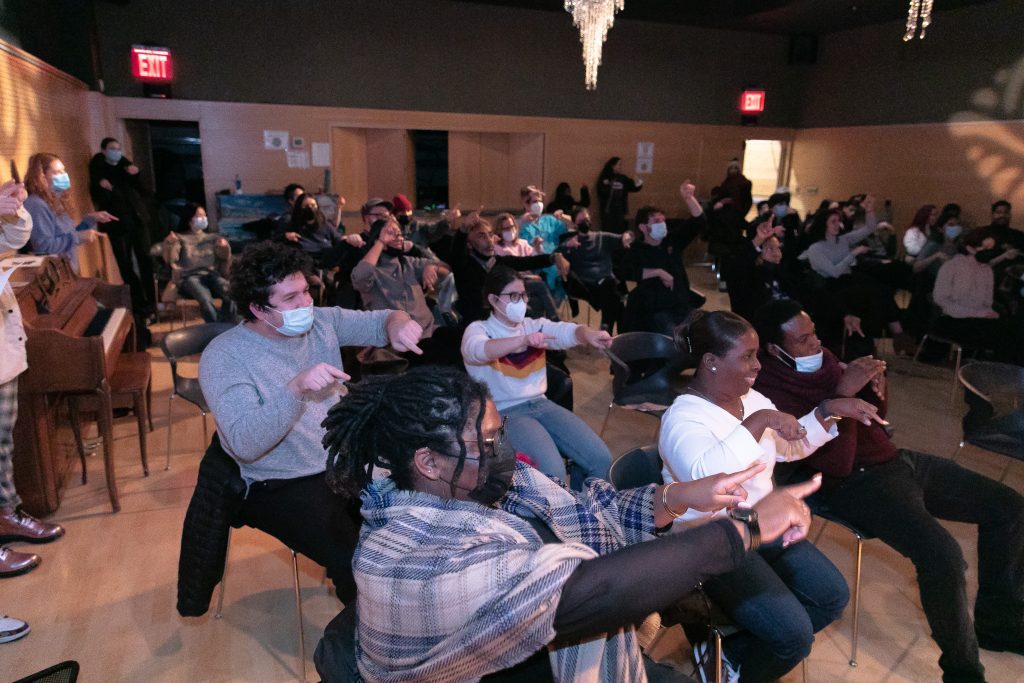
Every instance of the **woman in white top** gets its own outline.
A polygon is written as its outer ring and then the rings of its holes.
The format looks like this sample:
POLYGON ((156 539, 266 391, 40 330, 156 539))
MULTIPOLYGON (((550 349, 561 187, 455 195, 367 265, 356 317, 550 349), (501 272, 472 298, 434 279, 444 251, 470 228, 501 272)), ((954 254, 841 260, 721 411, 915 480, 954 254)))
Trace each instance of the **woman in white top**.
MULTIPOLYGON (((835 399, 799 419, 775 409, 774 403, 752 388, 759 371, 757 334, 746 320, 728 311, 705 312, 698 310, 676 330, 676 345, 698 365, 688 392, 678 397, 662 419, 659 446, 664 465, 664 482, 686 482, 717 473, 739 471, 758 461, 766 468, 744 484, 750 505, 771 492, 774 462, 804 458, 837 435, 833 416, 862 416, 859 411, 876 412, 875 407, 858 399, 835 399)), ((809 542, 788 543, 783 539, 751 553, 737 571, 705 582, 706 593, 743 631, 724 639, 724 651, 733 669, 738 666, 743 682, 779 679, 809 654, 815 633, 839 617, 849 598, 843 575, 809 542)), ((692 521, 726 513, 703 513, 689 509, 680 519, 692 521)), ((793 362, 812 362, 801 358, 793 362)))
POLYGON ((525 317, 528 297, 522 278, 510 267, 495 265, 487 275, 484 289, 485 305, 490 307, 492 313, 487 319, 469 324, 462 341, 462 356, 470 376, 486 385, 500 414, 507 419, 506 431, 513 447, 530 458, 543 473, 567 480, 563 454, 581 471, 582 477, 574 477, 573 486, 578 489, 584 478, 595 477, 606 479, 612 456, 606 445, 581 418, 546 398, 546 349, 566 349, 582 343, 605 349, 612 343, 609 334, 572 323, 525 317))

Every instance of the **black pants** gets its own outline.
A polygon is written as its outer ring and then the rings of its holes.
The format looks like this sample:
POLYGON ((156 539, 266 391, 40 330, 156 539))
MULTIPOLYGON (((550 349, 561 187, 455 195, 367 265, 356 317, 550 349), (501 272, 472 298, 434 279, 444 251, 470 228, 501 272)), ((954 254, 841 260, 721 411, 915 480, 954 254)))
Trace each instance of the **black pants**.
POLYGON ((935 331, 960 343, 967 351, 991 350, 996 360, 1009 363, 1024 364, 1024 351, 1021 347, 1024 342, 1024 337, 1019 328, 1019 324, 1007 319, 985 318, 954 318, 943 315, 936 320, 935 331))
POLYGON ((153 287, 153 274, 148 231, 142 223, 130 217, 125 216, 113 224, 116 228, 106 224, 99 226, 109 237, 112 251, 124 282, 130 287, 133 309, 137 313, 149 314, 155 310, 155 293, 153 287), (133 263, 133 256, 138 265, 138 274, 133 263))
POLYGON ((939 662, 946 681, 983 681, 983 670, 978 657, 978 645, 967 597, 964 574, 966 564, 959 544, 937 520, 941 519, 977 524, 979 588, 975 612, 979 629, 988 628, 1017 611, 1024 600, 1024 497, 1006 486, 942 458, 902 449, 894 460, 874 467, 858 469, 837 484, 831 484, 814 496, 834 513, 867 533, 877 537, 913 562, 917 575, 922 605, 934 639, 942 651, 939 662))
POLYGON ((619 283, 613 275, 605 278, 598 282, 585 282, 579 279, 578 284, 584 299, 594 308, 601 312, 601 328, 611 333, 614 327, 621 323, 624 307, 623 298, 619 290, 619 283))
POLYGON ((359 513, 359 501, 336 494, 328 487, 324 473, 296 479, 257 482, 252 485, 239 511, 238 519, 244 524, 268 533, 281 541, 291 549, 306 556, 327 569, 327 574, 334 584, 339 599, 346 604, 354 599, 356 591, 351 564, 362 519, 359 513))

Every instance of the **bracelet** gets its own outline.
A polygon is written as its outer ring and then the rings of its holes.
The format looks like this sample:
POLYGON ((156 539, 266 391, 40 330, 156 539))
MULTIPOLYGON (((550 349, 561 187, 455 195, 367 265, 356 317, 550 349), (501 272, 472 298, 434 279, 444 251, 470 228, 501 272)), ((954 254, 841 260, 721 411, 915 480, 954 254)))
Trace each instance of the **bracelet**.
POLYGON ((817 407, 817 409, 821 415, 823 420, 830 420, 837 421, 841 420, 841 417, 833 414, 826 410, 826 404, 831 399, 825 399, 821 401, 817 407))
POLYGON ((677 519, 686 512, 688 508, 678 513, 670 508, 667 498, 670 487, 677 484, 680 482, 674 481, 664 486, 662 496, 662 503, 665 510, 673 519, 677 519))

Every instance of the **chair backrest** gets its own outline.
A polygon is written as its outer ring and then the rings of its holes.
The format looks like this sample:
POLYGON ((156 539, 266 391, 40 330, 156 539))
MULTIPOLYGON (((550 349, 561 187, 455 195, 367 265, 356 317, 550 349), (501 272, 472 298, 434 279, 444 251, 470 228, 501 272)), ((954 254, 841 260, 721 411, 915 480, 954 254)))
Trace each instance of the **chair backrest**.
POLYGON ((639 331, 620 334, 614 338, 610 350, 613 355, 625 363, 625 367, 613 361, 611 366, 613 374, 612 388, 613 400, 617 403, 622 403, 629 395, 639 395, 666 389, 670 384, 672 378, 680 374, 683 368, 682 356, 675 347, 674 341, 666 335, 656 333, 639 331))
POLYGON ((613 462, 609 470, 609 482, 619 490, 626 490, 643 486, 662 483, 662 463, 657 445, 650 445, 636 448, 625 453, 613 462))
POLYGON ((967 391, 989 404, 996 413, 1003 414, 1024 408, 1024 367, 1002 363, 985 361, 978 361, 961 366, 957 378, 967 391))
POLYGON ((235 323, 225 322, 215 322, 184 328, 170 332, 161 340, 161 348, 171 365, 172 374, 177 378, 176 368, 178 360, 190 356, 200 354, 213 339, 224 332, 234 327, 235 323))
POLYGON ((80 667, 78 662, 73 660, 68 660, 47 668, 29 676, 17 680, 13 683, 74 683, 77 681, 80 667))

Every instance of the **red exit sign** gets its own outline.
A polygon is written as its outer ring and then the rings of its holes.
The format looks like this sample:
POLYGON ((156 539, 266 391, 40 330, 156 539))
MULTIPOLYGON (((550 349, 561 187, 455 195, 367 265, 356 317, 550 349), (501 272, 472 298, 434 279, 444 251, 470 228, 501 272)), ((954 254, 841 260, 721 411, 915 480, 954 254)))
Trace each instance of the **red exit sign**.
POLYGON ((137 80, 153 83, 163 83, 170 82, 173 77, 173 66, 171 52, 166 48, 140 46, 136 45, 131 48, 132 73, 137 80))
POLYGON ((747 90, 742 93, 740 98, 739 109, 742 114, 757 114, 764 112, 765 98, 765 91, 757 90, 747 90))

